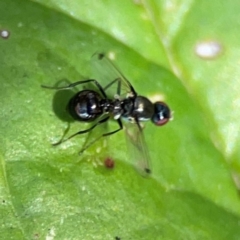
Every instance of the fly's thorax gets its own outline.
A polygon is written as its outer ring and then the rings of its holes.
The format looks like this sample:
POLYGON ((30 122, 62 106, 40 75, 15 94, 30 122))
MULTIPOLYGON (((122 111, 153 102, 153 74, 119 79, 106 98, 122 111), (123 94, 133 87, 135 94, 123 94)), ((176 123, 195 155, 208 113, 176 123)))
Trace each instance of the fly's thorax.
POLYGON ((147 121, 152 118, 152 117, 154 113, 154 106, 152 102, 147 98, 142 96, 137 96, 135 99, 134 103, 134 107, 131 115, 132 117, 139 120, 140 121, 147 121))
POLYGON ((113 116, 114 119, 119 119, 122 115, 123 111, 122 106, 122 101, 118 99, 116 99, 115 101, 114 99, 114 103, 113 101, 111 105, 112 107, 111 112, 113 116))
POLYGON ((108 99, 103 99, 100 101, 100 105, 104 113, 108 113, 111 112, 112 106, 113 104, 112 100, 108 99))
POLYGON ((121 107, 122 105, 122 117, 126 119, 127 119, 131 116, 134 109, 134 104, 135 98, 129 97, 130 98, 123 99, 122 102, 121 107))

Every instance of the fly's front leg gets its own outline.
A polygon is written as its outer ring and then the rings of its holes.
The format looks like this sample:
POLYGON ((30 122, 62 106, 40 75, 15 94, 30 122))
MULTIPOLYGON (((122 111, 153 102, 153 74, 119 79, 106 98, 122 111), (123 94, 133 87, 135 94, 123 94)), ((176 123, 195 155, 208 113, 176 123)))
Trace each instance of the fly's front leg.
POLYGON ((85 80, 81 80, 74 83, 72 83, 66 86, 60 87, 55 87, 43 85, 40 86, 43 88, 58 90, 65 90, 70 89, 78 85, 87 83, 92 82, 96 85, 104 97, 105 98, 107 98, 107 96, 104 90, 97 80, 93 79, 89 79, 85 80))
POLYGON ((121 78, 117 78, 111 82, 106 86, 105 85, 104 90, 106 90, 115 83, 118 82, 117 90, 117 94, 120 95, 121 93, 121 78))

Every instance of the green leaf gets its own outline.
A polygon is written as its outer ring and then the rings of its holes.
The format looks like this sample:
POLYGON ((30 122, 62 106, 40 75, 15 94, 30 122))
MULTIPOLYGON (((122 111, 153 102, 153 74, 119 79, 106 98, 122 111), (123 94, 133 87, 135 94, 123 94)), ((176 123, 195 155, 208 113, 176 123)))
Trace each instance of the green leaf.
MULTIPOLYGON (((0 231, 2 239, 118 239, 212 239, 239 239, 240 202, 236 186, 232 178, 239 179, 239 161, 238 136, 239 131, 238 62, 238 17, 239 8, 237 2, 226 3, 198 1, 145 1, 141 2, 124 0, 120 3, 116 1, 25 1, 2 0, 0 4, 0 30, 7 30, 10 34, 8 38, 0 37, 0 73, 1 79, 0 164, 0 231), (102 139, 79 157, 78 152, 89 136, 78 136, 56 147, 50 145, 59 140, 70 124, 69 134, 88 128, 88 124, 71 121, 64 109, 73 91, 56 91, 40 88, 42 84, 52 86, 91 77, 90 56, 97 51, 103 51, 110 55, 134 86, 137 92, 152 99, 159 98, 167 102, 174 112, 174 120, 160 129, 147 123, 144 131, 152 159, 153 174, 148 178, 144 178, 133 169, 134 161, 129 158, 123 132, 110 136, 107 143, 102 139), (205 56, 198 47, 208 47, 210 42, 217 49, 215 55, 205 56), (107 169, 103 163, 108 156, 115 161, 115 169, 107 169)), ((116 127, 112 121, 110 128, 116 127)))

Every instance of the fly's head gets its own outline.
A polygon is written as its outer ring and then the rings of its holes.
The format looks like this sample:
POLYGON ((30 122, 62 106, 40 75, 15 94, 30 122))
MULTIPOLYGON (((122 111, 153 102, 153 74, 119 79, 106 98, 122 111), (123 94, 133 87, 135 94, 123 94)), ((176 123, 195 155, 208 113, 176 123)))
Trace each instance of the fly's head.
POLYGON ((171 111, 167 104, 163 103, 165 102, 154 102, 154 113, 151 120, 157 126, 161 126, 167 123, 171 118, 171 111))

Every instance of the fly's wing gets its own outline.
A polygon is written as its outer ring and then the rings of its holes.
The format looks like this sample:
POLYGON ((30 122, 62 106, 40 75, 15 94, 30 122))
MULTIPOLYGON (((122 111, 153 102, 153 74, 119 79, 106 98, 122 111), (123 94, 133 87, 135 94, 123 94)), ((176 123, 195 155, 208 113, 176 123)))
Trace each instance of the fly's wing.
POLYGON ((108 132, 109 132, 108 126, 107 121, 108 123, 109 114, 105 114, 104 112, 98 119, 92 123, 92 127, 95 126, 92 130, 89 131, 84 144, 83 145, 81 150, 80 153, 86 150, 91 150, 91 148, 93 145, 95 149, 96 148, 101 144, 99 143, 102 139, 103 138, 102 135, 108 132), (95 144, 96 142, 97 146, 95 144))
MULTIPOLYGON (((110 145, 108 136, 102 137, 102 135, 112 131, 109 127, 108 122, 109 121, 103 121, 103 123, 102 123, 97 126, 91 131, 89 132, 85 138, 85 141, 79 152, 80 154, 89 155, 88 160, 92 161, 93 165, 95 166, 99 165, 103 165, 105 160, 108 158, 111 158, 112 154, 111 155, 111 150, 109 147, 110 145)), ((103 114, 103 115, 99 117, 98 122, 100 122, 110 116, 107 114, 103 114)), ((97 123, 95 121, 93 125, 97 123)))
POLYGON ((129 151, 136 162, 136 167, 139 172, 144 176, 147 176, 151 173, 150 158, 147 146, 145 142, 143 131, 142 127, 139 124, 135 123, 127 123, 126 126, 126 136, 127 142, 129 149, 129 151))
POLYGON ((114 64, 105 54, 96 52, 91 58, 92 66, 92 70, 93 76, 101 85, 106 92, 108 97, 112 98, 116 97, 116 93, 120 97, 125 98, 127 93, 128 94, 133 96, 137 94, 136 93, 133 87, 127 79, 121 72, 114 64))
MULTIPOLYGON (((95 79, 101 84, 106 93, 108 97, 113 98, 117 95, 119 95, 120 99, 126 98, 126 93, 128 97, 129 96, 138 96, 131 84, 127 79, 121 72, 114 64, 114 63, 107 58, 105 54, 101 53, 95 53, 92 57, 92 66, 95 79)), ((125 124, 126 128, 126 134, 127 142, 131 156, 136 163, 136 167, 143 176, 149 175, 151 171, 150 168, 150 160, 148 151, 147 146, 145 142, 141 125, 129 122, 125 124)))

